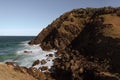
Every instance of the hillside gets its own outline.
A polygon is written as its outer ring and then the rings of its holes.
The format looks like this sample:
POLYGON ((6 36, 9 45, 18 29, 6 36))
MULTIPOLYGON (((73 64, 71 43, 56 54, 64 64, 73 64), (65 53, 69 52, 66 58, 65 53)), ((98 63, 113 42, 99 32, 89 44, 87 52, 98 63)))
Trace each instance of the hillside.
POLYGON ((26 72, 20 72, 19 70, 15 70, 15 69, 12 65, 8 65, 3 63, 0 63, 0 80, 38 80, 36 79, 32 76, 30 75, 26 72))
POLYGON ((62 15, 41 31, 37 37, 28 44, 40 44, 40 46, 45 50, 56 49, 59 51, 56 53, 56 57, 59 57, 54 60, 54 65, 52 69, 53 72, 52 75, 56 80, 89 80, 87 79, 94 80, 120 80, 119 75, 120 77, 120 62, 119 64, 120 58, 120 8, 105 7, 103 8, 90 8, 82 9, 84 8, 79 9, 75 9, 62 15))

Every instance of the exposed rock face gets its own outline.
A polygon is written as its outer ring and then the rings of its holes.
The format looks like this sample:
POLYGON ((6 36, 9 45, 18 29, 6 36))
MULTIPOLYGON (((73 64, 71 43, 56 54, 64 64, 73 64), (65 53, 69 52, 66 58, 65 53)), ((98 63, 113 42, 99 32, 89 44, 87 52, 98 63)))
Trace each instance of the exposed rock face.
POLYGON ((119 64, 120 58, 120 12, 120 8, 115 8, 108 7, 104 8, 100 8, 96 9, 97 8, 77 9, 73 10, 64 14, 57 19, 40 33, 36 38, 29 43, 30 44, 40 44, 41 47, 45 50, 53 49, 57 49, 58 51, 56 54, 58 58, 54 60, 54 65, 52 69, 53 73, 53 77, 57 80, 89 80, 87 79, 94 80, 120 80, 120 62, 119 64))
POLYGON ((42 31, 34 40, 29 43, 30 44, 42 44, 40 45, 43 49, 47 50, 55 48, 56 49, 63 49, 61 50, 65 49, 66 46, 69 45, 74 38, 77 37, 77 36, 81 31, 83 27, 83 20, 78 18, 73 17, 75 16, 73 12, 73 14, 71 13, 67 13, 64 15, 60 16, 60 18, 56 19, 53 23, 46 28, 42 30, 42 31))

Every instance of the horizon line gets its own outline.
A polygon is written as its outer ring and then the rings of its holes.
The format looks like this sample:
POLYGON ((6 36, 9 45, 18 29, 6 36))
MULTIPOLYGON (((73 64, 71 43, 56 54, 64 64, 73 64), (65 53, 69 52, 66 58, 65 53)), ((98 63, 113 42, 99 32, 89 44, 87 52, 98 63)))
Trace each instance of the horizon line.
POLYGON ((38 36, 36 35, 0 35, 1 36, 38 36))

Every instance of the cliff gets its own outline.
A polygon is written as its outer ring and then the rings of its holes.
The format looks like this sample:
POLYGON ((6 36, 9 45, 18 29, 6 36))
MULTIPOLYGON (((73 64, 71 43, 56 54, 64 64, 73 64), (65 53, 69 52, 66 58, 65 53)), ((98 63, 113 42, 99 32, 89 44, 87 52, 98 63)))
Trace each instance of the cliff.
POLYGON ((90 8, 82 9, 84 8, 79 9, 75 9, 69 12, 65 13, 54 21, 44 29, 43 29, 37 37, 28 44, 40 44, 40 46, 45 50, 56 49, 59 51, 56 53, 56 57, 59 57, 54 60, 54 65, 52 69, 53 73, 52 76, 57 80, 89 80, 87 79, 94 80, 120 80, 119 75, 120 77, 120 62, 119 64, 120 56, 120 8, 105 7, 103 8, 90 8))

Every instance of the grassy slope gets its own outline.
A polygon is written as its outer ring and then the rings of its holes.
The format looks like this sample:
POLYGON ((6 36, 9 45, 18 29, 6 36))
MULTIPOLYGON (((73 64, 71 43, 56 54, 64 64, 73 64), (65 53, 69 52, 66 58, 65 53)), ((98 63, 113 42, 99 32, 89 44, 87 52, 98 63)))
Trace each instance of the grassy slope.
POLYGON ((19 71, 15 71, 13 66, 7 65, 3 63, 0 63, 0 80, 36 80, 36 79, 32 77, 32 76, 27 73, 22 73, 19 71))
POLYGON ((105 20, 104 24, 111 24, 115 27, 110 28, 112 29, 108 28, 104 29, 103 31, 105 36, 108 36, 114 38, 120 38, 120 24, 119 20, 120 22, 120 17, 113 15, 107 14, 109 15, 106 15, 102 16, 106 19, 105 20))

